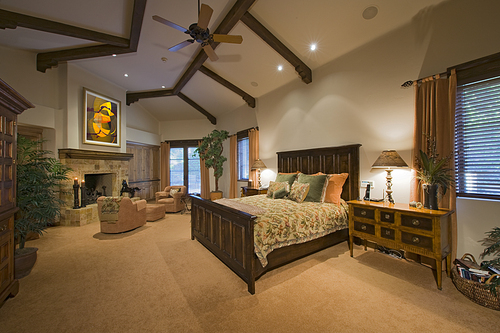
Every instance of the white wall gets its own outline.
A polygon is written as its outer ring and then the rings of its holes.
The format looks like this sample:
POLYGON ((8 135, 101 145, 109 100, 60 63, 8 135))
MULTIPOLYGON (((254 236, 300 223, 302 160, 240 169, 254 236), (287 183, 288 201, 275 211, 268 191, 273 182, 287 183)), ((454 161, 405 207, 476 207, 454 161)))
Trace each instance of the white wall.
MULTIPOLYGON (((410 166, 413 132, 414 102, 413 89, 401 89, 402 82, 442 72, 449 67, 495 53, 500 51, 500 40, 498 36, 500 21, 496 16, 500 9, 500 2, 491 0, 478 2, 463 0, 453 0, 431 8, 420 13, 408 24, 315 70, 312 83, 307 85, 297 80, 258 99, 256 114, 260 131, 260 157, 270 169, 262 175, 264 183, 274 178, 276 170, 276 152, 290 150, 361 143, 361 179, 375 180, 375 190, 372 196, 381 197, 385 184, 385 171, 371 168, 381 151, 387 149, 396 149, 410 166)), ((458 253, 471 252, 477 258, 482 248, 478 242, 493 226, 498 225, 497 218, 500 208, 500 202, 459 199, 457 203, 458 233, 458 253)), ((393 171, 393 189, 396 202, 409 202, 410 171, 402 169, 393 171)), ((229 122, 233 115, 226 115, 220 124, 229 122)), ((248 124, 241 124, 242 129, 255 125, 249 119, 248 124)))

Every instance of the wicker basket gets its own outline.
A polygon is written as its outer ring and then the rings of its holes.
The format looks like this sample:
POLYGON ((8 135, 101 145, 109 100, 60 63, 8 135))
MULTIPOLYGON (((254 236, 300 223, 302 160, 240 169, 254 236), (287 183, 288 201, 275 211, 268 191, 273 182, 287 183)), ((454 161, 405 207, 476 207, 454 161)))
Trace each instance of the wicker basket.
MULTIPOLYGON (((497 287, 497 295, 495 296, 490 290, 488 284, 493 278, 499 275, 497 274, 493 275, 484 283, 477 282, 463 278, 459 274, 456 266, 453 266, 452 271, 451 269, 452 280, 458 290, 468 298, 476 303, 494 310, 500 310, 500 287, 497 287)), ((471 254, 464 254, 462 259, 471 261, 476 262, 474 258, 471 254)))

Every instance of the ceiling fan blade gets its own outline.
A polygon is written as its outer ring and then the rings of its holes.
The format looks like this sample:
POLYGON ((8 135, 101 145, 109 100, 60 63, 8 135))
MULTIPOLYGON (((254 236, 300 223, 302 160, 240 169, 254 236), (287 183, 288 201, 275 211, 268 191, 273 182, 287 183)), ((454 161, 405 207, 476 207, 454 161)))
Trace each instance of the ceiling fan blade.
POLYGON ((155 15, 151 18, 156 21, 171 27, 185 33, 189 32, 188 31, 187 29, 180 26, 159 16, 155 15))
POLYGON ((213 34, 212 37, 214 42, 219 42, 232 43, 241 44, 243 40, 242 36, 238 35, 227 35, 217 34, 213 34))
POLYGON ((192 44, 194 41, 193 39, 189 39, 173 46, 168 49, 169 51, 174 52, 179 50, 187 46, 192 44))
POLYGON ((203 46, 203 48, 205 52, 211 61, 215 62, 216 61, 219 59, 215 52, 211 46, 212 45, 206 44, 208 45, 203 46))
POLYGON ((213 9, 209 6, 205 4, 201 4, 201 7, 198 20, 198 26, 202 29, 206 30, 213 12, 213 9))

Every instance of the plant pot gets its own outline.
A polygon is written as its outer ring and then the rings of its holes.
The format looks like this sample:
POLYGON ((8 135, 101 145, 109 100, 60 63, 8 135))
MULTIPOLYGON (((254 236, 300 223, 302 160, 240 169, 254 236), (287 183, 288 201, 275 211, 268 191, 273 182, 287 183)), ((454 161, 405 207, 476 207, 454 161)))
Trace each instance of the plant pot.
POLYGON ((212 191, 210 194, 210 200, 213 201, 219 199, 221 199, 223 196, 223 192, 221 191, 212 191))
POLYGON ((14 262, 14 269, 15 279, 20 279, 30 274, 30 273, 36 262, 37 258, 37 252, 38 248, 30 247, 29 248, 19 249, 15 249, 14 262))
POLYGON ((433 210, 438 210, 438 195, 439 185, 437 184, 423 184, 422 187, 423 187, 424 199, 424 208, 425 208, 433 210))

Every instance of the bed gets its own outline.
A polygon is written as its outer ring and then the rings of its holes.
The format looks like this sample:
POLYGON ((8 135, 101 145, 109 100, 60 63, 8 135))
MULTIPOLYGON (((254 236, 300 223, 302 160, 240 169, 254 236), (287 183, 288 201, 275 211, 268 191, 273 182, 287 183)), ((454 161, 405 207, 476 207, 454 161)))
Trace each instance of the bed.
MULTIPOLYGON (((258 215, 252 214, 192 195, 191 226, 191 238, 197 240, 209 250, 243 280, 247 283, 250 294, 255 294, 255 281, 266 272, 295 260, 344 241, 348 241, 348 231, 347 227, 306 242, 278 248, 267 254, 266 259, 267 263, 264 267, 261 261, 255 253, 254 225, 258 215)), ((359 198, 359 150, 360 144, 344 146, 291 151, 277 153, 278 173, 291 173, 299 171, 305 174, 314 174, 319 172, 330 174, 348 173, 349 176, 343 186, 342 197, 345 201, 359 198)))

